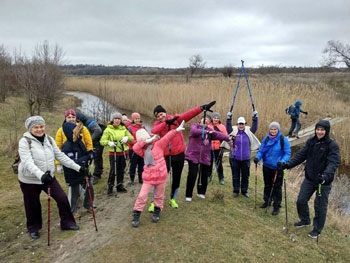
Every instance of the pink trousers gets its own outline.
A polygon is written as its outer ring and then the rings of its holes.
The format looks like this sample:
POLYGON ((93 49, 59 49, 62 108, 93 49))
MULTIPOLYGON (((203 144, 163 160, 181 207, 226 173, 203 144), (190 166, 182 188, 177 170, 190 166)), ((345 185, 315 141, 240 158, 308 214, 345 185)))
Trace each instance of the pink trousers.
POLYGON ((143 211, 144 208, 146 204, 148 197, 148 195, 152 188, 153 187, 155 188, 154 193, 154 205, 162 210, 163 210, 164 204, 164 198, 165 192, 166 182, 158 184, 148 184, 148 183, 144 181, 141 188, 138 196, 134 205, 134 210, 139 211, 143 211))

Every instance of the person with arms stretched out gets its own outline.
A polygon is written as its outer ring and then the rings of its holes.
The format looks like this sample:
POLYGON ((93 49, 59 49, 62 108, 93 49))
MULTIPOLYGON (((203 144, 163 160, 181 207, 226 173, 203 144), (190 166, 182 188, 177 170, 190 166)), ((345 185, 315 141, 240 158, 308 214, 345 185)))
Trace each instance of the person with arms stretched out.
POLYGON ((307 140, 305 146, 301 149, 287 162, 281 164, 281 169, 290 169, 306 161, 305 166, 305 178, 301 185, 296 204, 297 204, 297 210, 300 221, 295 223, 294 226, 299 228, 311 225, 309 207, 308 202, 313 194, 316 193, 314 204, 315 213, 313 223, 313 230, 307 235, 312 238, 317 238, 321 233, 325 224, 328 206, 328 198, 331 191, 332 185, 336 171, 340 164, 340 156, 339 147, 335 140, 330 137, 330 130, 331 126, 328 120, 320 120, 315 126, 315 135, 307 140))
POLYGON ((45 128, 46 124, 44 119, 40 116, 33 116, 26 119, 25 124, 27 131, 23 135, 19 142, 19 155, 21 160, 18 171, 18 179, 23 196, 25 211, 27 221, 26 225, 31 238, 36 239, 40 237, 39 231, 42 227, 42 212, 40 199, 40 195, 43 190, 46 194, 50 190, 50 196, 56 201, 59 212, 60 220, 60 225, 62 230, 77 230, 79 229, 72 214, 67 196, 54 176, 55 166, 55 159, 59 160, 63 165, 83 174, 85 173, 85 170, 65 155, 57 146, 53 138, 45 133, 45 128))

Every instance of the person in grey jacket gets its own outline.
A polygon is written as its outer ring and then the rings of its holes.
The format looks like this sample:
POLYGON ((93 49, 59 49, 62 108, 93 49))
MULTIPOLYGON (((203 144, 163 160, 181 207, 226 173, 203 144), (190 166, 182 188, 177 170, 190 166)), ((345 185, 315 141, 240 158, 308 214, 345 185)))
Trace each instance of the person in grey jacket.
POLYGON ((19 165, 18 178, 23 195, 26 217, 27 221, 26 225, 31 238, 34 239, 40 238, 39 231, 42 227, 42 220, 40 195, 43 190, 46 194, 50 188, 50 195, 56 202, 59 210, 61 230, 77 230, 79 229, 71 212, 67 196, 57 180, 54 176, 55 166, 54 160, 57 159, 65 166, 80 172, 84 173, 84 168, 82 168, 62 152, 57 146, 54 139, 45 133, 45 120, 40 116, 31 116, 25 122, 25 127, 27 130, 19 141, 19 154, 21 161, 19 165))

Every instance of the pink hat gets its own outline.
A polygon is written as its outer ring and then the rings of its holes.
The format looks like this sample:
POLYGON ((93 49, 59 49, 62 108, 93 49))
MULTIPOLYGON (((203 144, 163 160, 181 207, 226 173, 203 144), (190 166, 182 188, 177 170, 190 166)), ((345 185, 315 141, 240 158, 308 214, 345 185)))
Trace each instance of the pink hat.
POLYGON ((133 122, 136 118, 140 118, 140 114, 136 112, 135 112, 131 114, 131 119, 133 122))
POLYGON ((76 116, 76 113, 74 109, 70 109, 66 110, 64 114, 65 118, 70 115, 76 116))

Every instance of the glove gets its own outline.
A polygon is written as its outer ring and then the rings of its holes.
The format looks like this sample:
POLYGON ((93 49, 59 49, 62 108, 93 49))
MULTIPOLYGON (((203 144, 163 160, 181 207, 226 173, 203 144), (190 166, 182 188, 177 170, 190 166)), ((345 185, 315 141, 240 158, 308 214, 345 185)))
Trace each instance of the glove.
POLYGON ((277 162, 277 169, 280 170, 284 170, 285 168, 285 163, 283 162, 277 162))
POLYGON ((201 110, 204 111, 205 110, 206 111, 210 111, 210 109, 214 104, 215 106, 216 101, 213 101, 208 104, 205 104, 201 106, 201 110))
POLYGON ((255 119, 258 117, 258 111, 254 110, 252 114, 252 118, 255 119))
POLYGON ((50 171, 46 171, 42 176, 41 179, 42 183, 46 185, 51 185, 53 181, 53 177, 51 176, 50 171))
POLYGON ((126 144, 129 138, 126 136, 122 137, 123 138, 119 141, 123 144, 126 144))
POLYGON ((185 130, 184 125, 185 125, 185 121, 183 120, 180 125, 176 128, 176 132, 180 132, 184 130, 185 130))
POLYGON ((227 114, 227 119, 232 119, 232 112, 229 111, 227 114))
POLYGON ((254 158, 254 163, 257 164, 258 164, 259 160, 258 158, 254 158))
POLYGON ((109 141, 108 144, 110 147, 116 147, 116 146, 115 142, 111 141, 109 141))
POLYGON ((61 174, 62 172, 63 174, 63 169, 62 165, 57 165, 56 167, 56 171, 61 174))
POLYGON ((318 183, 320 184, 324 184, 325 182, 325 176, 321 174, 318 176, 318 183))
POLYGON ((165 121, 167 125, 174 125, 174 123, 179 117, 180 116, 176 116, 170 119, 168 119, 165 121))
POLYGON ((145 140, 145 143, 149 144, 150 143, 151 143, 157 139, 159 137, 157 135, 153 135, 152 137, 145 140))
POLYGON ((81 165, 79 171, 80 175, 83 177, 87 176, 90 177, 90 175, 88 167, 89 166, 81 165))
POLYGON ((95 152, 92 150, 88 152, 89 156, 89 160, 94 160, 95 158, 95 152))
POLYGON ((308 112, 304 112, 305 115, 308 115, 308 112))

